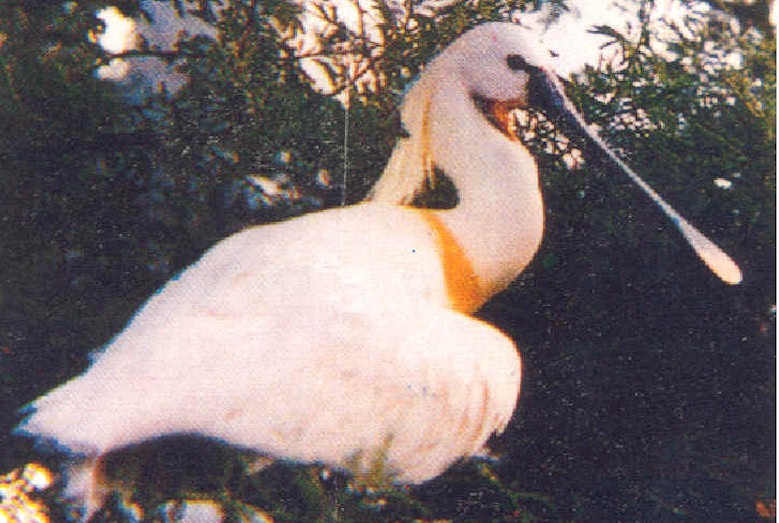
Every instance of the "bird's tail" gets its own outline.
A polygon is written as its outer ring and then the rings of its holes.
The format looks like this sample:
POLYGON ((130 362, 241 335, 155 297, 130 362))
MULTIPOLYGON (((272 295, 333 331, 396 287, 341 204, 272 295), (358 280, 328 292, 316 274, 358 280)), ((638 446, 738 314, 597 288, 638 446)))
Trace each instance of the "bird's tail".
POLYGON ((407 136, 401 137, 396 145, 384 171, 368 196, 367 200, 399 205, 408 205, 422 191, 425 185, 433 176, 433 165, 430 138, 430 125, 432 98, 435 93, 434 84, 423 78, 414 83, 406 95, 401 110, 401 119, 407 136))
POLYGON ((91 426, 95 423, 90 417, 94 410, 89 406, 94 400, 94 393, 86 395, 81 394, 83 388, 79 382, 71 381, 51 391, 24 408, 23 412, 27 416, 14 431, 19 435, 35 438, 37 442, 70 454, 97 455, 103 450, 95 439, 91 426))
POLYGON ((22 412, 28 415, 15 430, 18 435, 34 438, 38 444, 66 455, 62 472, 64 486, 60 495, 76 511, 72 516, 78 521, 89 521, 103 505, 107 496, 112 490, 104 476, 102 464, 103 455, 110 449, 113 430, 105 424, 112 423, 110 419, 95 416, 95 409, 100 395, 93 391, 87 395, 81 394, 89 391, 78 381, 71 381, 57 388, 25 407, 22 412))

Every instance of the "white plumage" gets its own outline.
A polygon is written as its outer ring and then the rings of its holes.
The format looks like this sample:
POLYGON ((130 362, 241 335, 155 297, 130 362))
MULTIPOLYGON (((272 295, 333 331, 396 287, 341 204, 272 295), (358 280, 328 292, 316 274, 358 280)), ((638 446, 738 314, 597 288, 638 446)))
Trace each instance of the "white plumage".
POLYGON ((87 460, 71 474, 68 492, 84 504, 86 517, 103 501, 95 466, 98 457, 119 448, 173 433, 200 434, 276 458, 319 463, 366 475, 380 458, 383 470, 396 482, 419 483, 439 475, 456 460, 481 453, 488 438, 505 427, 514 411, 520 386, 520 360, 513 342, 494 328, 469 315, 491 296, 506 287, 529 263, 541 243, 544 215, 536 165, 530 153, 501 127, 510 108, 527 106, 534 87, 556 82, 530 46, 525 31, 511 24, 491 23, 468 32, 432 61, 404 99, 401 118, 410 136, 400 140, 383 175, 366 203, 320 212, 276 224, 251 228, 223 240, 150 299, 121 333, 104 348, 87 371, 37 400, 20 430, 40 439, 52 440, 87 460), (451 210, 419 210, 405 206, 422 187, 434 164, 443 170, 458 189, 459 204, 451 210), (488 108, 492 123, 479 108, 488 108))
POLYGON ((163 434, 196 432, 280 457, 344 467, 359 453, 366 454, 366 464, 388 444, 390 469, 396 471, 399 481, 418 482, 439 474, 453 459, 478 452, 490 434, 506 424, 514 407, 519 379, 518 359, 511 341, 490 326, 448 308, 435 243, 413 211, 381 204, 369 204, 310 216, 280 224, 255 228, 225 240, 167 286, 140 311, 130 325, 105 350, 85 374, 39 399, 25 429, 83 454, 96 455, 163 434), (356 252, 345 252, 348 245, 359 246, 356 252))
POLYGON ((84 504, 89 516, 102 501, 93 460, 113 450, 167 434, 197 433, 272 456, 348 469, 355 474, 369 473, 380 456, 391 480, 416 484, 438 475, 459 458, 481 453, 489 436, 505 427, 515 407, 520 383, 520 361, 514 344, 496 329, 467 315, 491 294, 507 285, 531 259, 541 240, 543 213, 535 166, 528 152, 490 125, 470 99, 474 87, 484 99, 519 100, 526 96, 527 74, 509 69, 505 62, 507 52, 521 52, 524 41, 516 27, 494 23, 471 32, 434 61, 408 95, 402 118, 411 136, 399 144, 385 176, 366 203, 245 230, 222 241, 149 300, 85 373, 36 400, 21 430, 87 457, 86 465, 71 473, 68 493, 84 504), (459 189, 460 205, 450 211, 422 211, 403 206, 422 185, 433 161, 443 168, 459 189), (502 69, 490 78, 478 73, 486 66, 502 69), (465 286, 464 301, 452 302, 458 286, 465 286), (398 193, 397 182, 409 183, 398 193))

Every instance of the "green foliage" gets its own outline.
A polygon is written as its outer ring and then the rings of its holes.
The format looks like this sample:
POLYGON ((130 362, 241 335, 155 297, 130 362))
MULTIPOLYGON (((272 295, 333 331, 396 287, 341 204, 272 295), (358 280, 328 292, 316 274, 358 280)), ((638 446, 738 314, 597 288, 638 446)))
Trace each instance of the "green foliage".
MULTIPOLYGON (((517 283, 485 308, 482 315, 510 334, 521 346, 526 371, 519 411, 507 434, 495 442, 501 461, 464 463, 420 488, 371 491, 318 468, 278 464, 256 473, 235 449, 200 447, 186 460, 171 449, 136 470, 135 501, 152 514, 163 501, 206 496, 221 502, 237 521, 249 506, 261 507, 277 521, 666 521, 753 521, 754 500, 773 495, 775 289, 775 38, 768 32, 723 24, 713 16, 692 17, 682 26, 653 27, 647 1, 638 37, 600 26, 620 59, 572 79, 569 94, 602 134, 646 179, 740 262, 747 278, 739 288, 725 288, 705 270, 639 192, 591 164, 568 170, 565 161, 576 157, 575 149, 542 114, 523 119, 524 137, 539 153, 547 212, 547 233, 541 253, 517 283), (205 485, 179 478, 166 488, 145 479, 151 462, 164 469, 166 460, 206 463, 189 478, 209 478, 205 485)), ((382 170, 400 130, 396 110, 403 92, 432 56, 470 26, 542 6, 543 2, 461 1, 433 11, 407 1, 401 10, 376 2, 377 38, 366 32, 367 17, 350 26, 332 5, 322 3, 316 46, 303 49, 296 42, 302 30, 297 3, 282 1, 197 2, 198 15, 218 29, 218 38, 182 37, 170 55, 148 47, 139 52, 179 60, 191 81, 177 94, 157 93, 138 105, 129 104, 115 87, 94 77, 95 70, 111 58, 93 42, 101 23, 94 12, 109 2, 48 3, 0 0, 0 260, 0 385, 4 434, 18 421, 15 409, 85 367, 88 352, 108 340, 152 291, 222 237, 243 227, 361 199, 382 170)), ((4 440, 2 470, 40 456, 10 436, 4 440)), ((135 2, 110 2, 129 14, 142 15, 135 2)), ((103 519, 118 520, 120 499, 107 506, 103 519)), ((565 16, 566 3, 555 1, 551 16, 565 16)), ((172 1, 182 13, 192 5, 172 1)), ((52 500, 56 518, 66 513, 52 500)))
MULTIPOLYGON (((649 182, 739 261, 747 277, 739 288, 725 288, 708 273, 652 205, 624 179, 590 164, 570 172, 549 149, 556 136, 541 116, 531 121, 532 141, 547 172, 542 177, 547 204, 547 234, 536 262, 504 297, 489 304, 483 314, 513 334, 524 349, 526 377, 511 459, 500 471, 538 469, 548 474, 552 499, 566 499, 565 517, 575 521, 713 520, 750 521, 753 499, 773 496, 775 294, 775 201, 775 41, 762 35, 721 33, 715 38, 705 20, 690 19, 666 47, 647 20, 635 40, 613 28, 599 28, 619 51, 619 60, 599 70, 591 69, 571 83, 570 94, 602 135, 649 182), (727 52, 744 57, 740 68, 728 64, 727 52), (732 183, 723 189, 714 182, 719 179, 732 183)), ((565 154, 573 144, 556 144, 565 154)))
POLYGON ((3 158, 0 206, 3 210, 3 224, 0 228, 0 252, 4 262, 0 271, 0 303, 3 344, 8 350, 3 366, 5 381, 4 406, 10 410, 9 397, 29 398, 30 387, 23 376, 7 366, 10 358, 21 367, 33 369, 46 362, 53 368, 40 380, 50 386, 74 371, 74 347, 106 339, 118 325, 105 317, 107 311, 120 311, 125 316, 137 302, 123 303, 115 298, 143 286, 144 276, 137 268, 141 247, 126 233, 136 220, 132 198, 137 181, 125 167, 136 160, 132 155, 100 155, 102 135, 121 130, 131 123, 131 116, 117 111, 111 87, 96 80, 91 73, 104 54, 91 38, 100 25, 93 13, 100 3, 66 4, 7 2, 0 4, 0 62, 4 74, 0 86, 0 154, 3 158), (104 168, 109 162, 116 165, 116 171, 104 168), (126 257, 115 256, 124 250, 126 257))

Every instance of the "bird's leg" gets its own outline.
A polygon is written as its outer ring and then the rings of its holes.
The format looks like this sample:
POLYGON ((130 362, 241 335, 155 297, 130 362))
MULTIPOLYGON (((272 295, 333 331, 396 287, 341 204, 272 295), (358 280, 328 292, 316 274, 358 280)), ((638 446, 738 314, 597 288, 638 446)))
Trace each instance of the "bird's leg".
POLYGON ((66 484, 62 495, 78 508, 82 521, 89 521, 103 505, 108 491, 102 486, 101 475, 101 456, 89 457, 69 465, 66 474, 66 484))

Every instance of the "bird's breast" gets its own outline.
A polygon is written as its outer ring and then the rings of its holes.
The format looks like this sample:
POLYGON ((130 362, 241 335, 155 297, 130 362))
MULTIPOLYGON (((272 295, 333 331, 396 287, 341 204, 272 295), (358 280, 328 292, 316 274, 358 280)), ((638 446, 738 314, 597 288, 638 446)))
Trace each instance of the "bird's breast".
POLYGON ((470 260, 459 242, 435 211, 419 209, 419 213, 432 232, 440 259, 446 293, 451 307, 458 312, 472 313, 482 306, 490 297, 476 273, 470 260))

